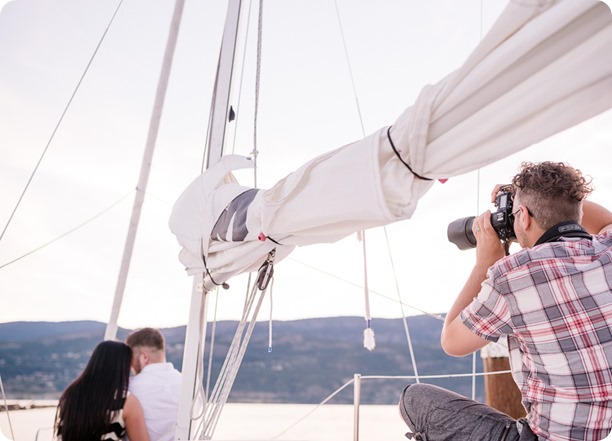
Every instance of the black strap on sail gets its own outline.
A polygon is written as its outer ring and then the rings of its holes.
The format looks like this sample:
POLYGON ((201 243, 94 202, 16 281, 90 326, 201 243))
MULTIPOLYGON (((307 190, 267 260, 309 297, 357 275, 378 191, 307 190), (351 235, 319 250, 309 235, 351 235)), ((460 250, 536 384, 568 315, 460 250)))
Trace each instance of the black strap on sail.
POLYGON ((408 169, 414 176, 418 178, 424 180, 431 181, 434 179, 424 177, 414 172, 408 163, 401 157, 399 152, 396 148, 391 138, 390 132, 391 128, 391 126, 389 126, 387 132, 387 137, 394 152, 398 158, 408 169))

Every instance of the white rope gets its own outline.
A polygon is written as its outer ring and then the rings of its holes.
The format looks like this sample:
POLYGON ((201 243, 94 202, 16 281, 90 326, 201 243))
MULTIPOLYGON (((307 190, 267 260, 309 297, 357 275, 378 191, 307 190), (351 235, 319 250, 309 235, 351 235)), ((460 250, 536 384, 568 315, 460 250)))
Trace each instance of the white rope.
MULTIPOLYGON (((265 292, 262 292, 251 320, 245 330, 245 326, 241 326, 239 332, 235 333, 239 337, 236 344, 228 359, 228 363, 225 376, 217 380, 217 384, 222 386, 217 388, 217 394, 213 393, 212 401, 219 404, 210 415, 206 422, 204 435, 212 436, 218 422, 221 412, 222 407, 226 402, 239 369, 255 325, 255 320, 263 299, 265 292)), ((252 296, 251 307, 256 296, 252 296)), ((256 292, 257 288, 254 286, 252 291, 256 292)))
MULTIPOLYGON (((256 321, 258 313, 265 295, 265 291, 262 291, 255 310, 247 328, 232 364, 230 367, 231 368, 220 398, 220 402, 224 404, 227 400, 241 363, 249 343, 256 321)), ((220 411, 216 416, 213 424, 211 424, 209 432, 211 436, 218 422, 220 411)), ((254 291, 258 290, 255 286, 254 291)))
MULTIPOLYGON (((476 208, 476 213, 480 214, 479 199, 478 195, 480 191, 480 169, 477 170, 476 208)), ((482 41, 483 35, 483 24, 484 20, 483 15, 483 0, 480 0, 480 41, 482 41)), ((476 393, 476 378, 475 375, 472 379, 471 392, 471 398, 475 401, 476 393)), ((476 374, 476 351, 472 353, 472 374, 476 374)))
POLYGON ((213 319, 211 329, 211 334, 209 346, 209 355, 208 362, 207 379, 205 393, 205 397, 208 398, 210 390, 210 385, 212 373, 213 360, 214 346, 216 339, 216 332, 217 316, 219 297, 219 291, 217 288, 215 299, 215 307, 213 319))
MULTIPOLYGON (((372 327, 372 321, 370 309, 370 303, 369 299, 370 293, 368 285, 367 268, 367 261, 366 257, 367 253, 365 237, 365 231, 359 231, 358 236, 362 242, 362 247, 364 267, 364 286, 365 308, 365 315, 366 327, 363 332, 364 342, 364 347, 370 351, 375 350, 375 334, 372 327)), ((344 54, 351 82, 355 104, 361 129, 362 136, 365 137, 365 130, 361 108, 359 102, 356 86, 348 49, 337 0, 334 3, 339 31, 340 31, 344 54)))
POLYGON ((326 397, 323 401, 314 407, 314 408, 301 418, 274 437, 272 438, 273 440, 277 439, 284 434, 311 415, 313 413, 321 407, 328 402, 339 393, 355 381, 352 379, 346 383, 326 397))
MULTIPOLYGON (((238 113, 241 108, 242 91, 243 87, 244 79, 245 63, 247 51, 245 49, 242 54, 242 60, 240 72, 240 79, 238 87, 236 109, 234 110, 238 113)), ((250 32, 250 20, 248 19, 251 15, 252 1, 249 1, 249 5, 247 13, 247 23, 245 33, 244 42, 248 41, 248 39, 250 32)), ((231 153, 234 154, 236 146, 236 137, 238 126, 238 117, 236 113, 236 124, 234 124, 234 128, 233 133, 234 133, 232 146, 231 153)))
POLYGON ((76 231, 95 220, 99 217, 119 204, 130 195, 134 192, 132 190, 121 198, 100 212, 75 227, 55 238, 32 250, 12 260, 0 265, 0 269, 8 266, 38 251, 67 236, 76 231))
POLYGON ((349 72, 354 97, 362 132, 362 136, 365 137, 365 131, 362 114, 359 102, 353 73, 349 55, 345 36, 340 16, 337 0, 334 1, 334 2, 338 24, 342 40, 345 57, 349 72))
MULTIPOLYGON (((369 293, 376 295, 392 302, 397 303, 420 313, 427 316, 440 321, 444 321, 444 317, 439 314, 431 313, 409 304, 405 303, 400 299, 399 301, 396 299, 369 288, 369 293)), ((363 289, 363 286, 349 280, 345 279, 316 267, 310 264, 297 260, 289 255, 286 259, 300 264, 313 270, 321 273, 327 276, 343 282, 358 288, 363 289)))
POLYGON ((258 24, 257 45, 256 69, 255 90, 254 118, 253 123, 253 153, 252 151, 253 161, 254 187, 257 187, 257 167, 258 147, 257 138, 258 116, 259 105, 260 87, 261 65, 262 42, 263 26, 262 28, 263 20, 263 0, 259 0, 259 5, 258 24))
MULTIPOLYGON (((457 378, 470 377, 475 374, 470 373, 468 374, 449 374, 418 376, 396 376, 374 375, 368 375, 359 377, 362 380, 382 379, 395 380, 407 380, 457 378)), ((303 421, 341 392, 353 383, 354 383, 354 378, 352 378, 334 391, 307 413, 271 439, 276 440, 303 421)), ((503 371, 476 373, 475 376, 486 376, 512 373, 508 370, 503 371)))
POLYGON ((9 408, 3 385, 1 374, 0 375, 0 387, 4 404, 6 411, 7 418, 8 420, 11 437, 14 441, 15 438, 13 429, 11 421, 9 408))
POLYGON ((273 294, 274 278, 273 276, 271 280, 269 300, 270 304, 270 313, 268 329, 268 352, 271 353, 272 351, 272 344, 273 340, 272 337, 273 333, 272 329, 273 321, 273 294))
POLYGON ((48 140, 46 145, 25 186, 13 210, 10 215, 0 236, 0 240, 1 242, 28 189, 54 138, 65 116, 91 65, 110 27, 114 20, 117 13, 123 2, 123 0, 121 0, 118 4, 111 18, 87 64, 60 117, 48 140))
MULTIPOLYGON (((213 362, 213 354, 212 350, 214 345, 216 318, 216 308, 211 339, 208 366, 207 381, 204 405, 198 427, 195 432, 196 439, 210 439, 215 429, 223 407, 227 400, 250 339, 262 301, 265 295, 264 289, 256 302, 257 287, 255 283, 248 293, 251 282, 251 273, 249 277, 242 316, 223 364, 218 375, 211 393, 210 386, 213 362)), ((257 56, 253 139, 254 185, 257 186, 257 123, 259 100, 261 61, 263 0, 259 2, 259 16, 257 56)), ((242 82, 245 64, 243 55, 242 71, 238 99, 239 104, 242 93, 242 82)), ((249 18, 252 3, 249 3, 249 18)), ((248 36, 248 24, 248 19, 246 36, 248 36)), ((215 305, 219 302, 217 297, 215 305)), ((238 130, 236 124, 234 130, 238 130)))
POLYGON ((205 405, 204 414, 196 433, 202 439, 210 439, 216 427, 222 409, 227 400, 254 328, 256 322, 256 318, 266 292, 262 290, 254 310, 253 306, 257 297, 257 287, 254 283, 251 291, 246 300, 243 310, 243 316, 240 321, 213 390, 209 399, 205 405))
MULTIPOLYGON (((505 371, 482 372, 478 372, 474 374, 471 373, 453 374, 421 375, 418 378, 422 380, 454 378, 461 378, 470 377, 473 375, 477 376, 482 377, 493 375, 506 374, 511 374, 512 370, 503 370, 505 371)), ((375 375, 370 376, 362 376, 361 379, 415 379, 416 381, 417 377, 416 376, 393 376, 375 375)))
MULTIPOLYGON (((203 350, 204 343, 200 338, 198 342, 197 349, 195 380, 197 385, 191 405, 190 410, 190 418, 194 420, 202 417, 204 409, 204 407, 202 407, 197 414, 196 409, 198 403, 205 403, 206 395, 203 384, 203 370, 202 361, 204 348, 203 350)), ((199 317, 199 335, 202 336, 206 325, 205 315, 206 311, 205 301, 203 301, 200 306, 199 317)), ((206 274, 202 274, 202 283, 204 280, 206 274)), ((209 293, 203 293, 203 295, 208 295, 209 293)))
POLYGON ((362 242, 362 246, 364 273, 365 314, 366 328, 364 331, 364 347, 370 351, 375 350, 375 334, 371 326, 371 320, 372 322, 370 307, 367 262, 366 236, 365 231, 360 231, 359 236, 362 242))
POLYGON ((383 229, 387 246, 389 258, 392 269, 394 275, 394 279, 396 287, 396 291, 398 298, 400 306, 402 317, 402 321, 407 340, 412 365, 415 376, 416 382, 419 383, 418 369, 417 368, 416 361, 412 345, 411 338, 404 309, 403 308, 403 304, 401 300, 401 295, 398 282, 397 281, 397 274, 395 268, 394 262, 392 256, 386 227, 383 227, 383 229))

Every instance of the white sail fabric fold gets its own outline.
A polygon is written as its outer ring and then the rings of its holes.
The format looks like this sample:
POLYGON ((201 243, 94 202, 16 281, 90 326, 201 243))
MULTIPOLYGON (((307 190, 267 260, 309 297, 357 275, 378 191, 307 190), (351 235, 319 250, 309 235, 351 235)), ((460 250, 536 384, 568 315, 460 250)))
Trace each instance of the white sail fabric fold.
POLYGON ((245 164, 245 159, 224 159, 199 177, 187 188, 175 205, 170 226, 183 248, 179 257, 191 275, 203 271, 204 265, 218 284, 236 274, 256 269, 272 248, 277 248, 276 262, 282 259, 296 246, 336 241, 358 231, 408 218, 412 215, 419 199, 434 183, 433 179, 455 176, 489 164, 598 114, 612 107, 612 18, 606 4, 592 0, 573 1, 515 0, 510 3, 492 28, 462 67, 438 83, 424 88, 415 103, 400 116, 390 129, 384 128, 361 140, 315 158, 267 190, 256 190, 239 186, 232 177, 231 170, 245 164), (399 151, 400 161, 390 142, 399 151))

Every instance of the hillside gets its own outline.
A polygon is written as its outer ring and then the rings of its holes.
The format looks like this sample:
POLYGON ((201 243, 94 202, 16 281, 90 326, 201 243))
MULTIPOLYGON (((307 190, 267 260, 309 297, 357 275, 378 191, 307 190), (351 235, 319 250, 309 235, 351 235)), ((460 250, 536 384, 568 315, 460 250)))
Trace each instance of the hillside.
MULTIPOLYGON (((372 353, 362 347, 363 317, 339 317, 290 321, 274 321, 273 326, 273 351, 268 353, 268 322, 257 323, 229 400, 239 402, 273 402, 318 403, 358 373, 365 375, 414 375, 402 319, 376 320, 373 325, 376 332, 376 348, 372 353)), ((58 398, 62 391, 83 369, 94 347, 103 338, 104 324, 90 321, 53 323, 45 322, 20 322, 0 324, 0 371, 8 398, 58 398)), ((445 355, 438 344, 442 322, 425 316, 407 318, 419 375, 429 375, 467 372, 471 370, 471 357, 459 359, 445 355)), ((407 380, 370 380, 362 385, 362 402, 374 404, 394 404, 407 380)), ((218 372, 237 326, 237 322, 218 322, 216 328, 213 364, 213 377, 218 372)), ((168 360, 181 369, 185 327, 162 329, 167 341, 168 360)), ((471 379, 427 380, 467 395, 471 393, 471 379)), ((336 403, 352 403, 352 388, 349 387, 332 400, 336 403)), ((125 338, 129 330, 121 329, 118 338, 125 338)), ((477 388, 480 399, 484 395, 480 381, 477 388)), ((478 359, 478 370, 483 364, 478 359)))

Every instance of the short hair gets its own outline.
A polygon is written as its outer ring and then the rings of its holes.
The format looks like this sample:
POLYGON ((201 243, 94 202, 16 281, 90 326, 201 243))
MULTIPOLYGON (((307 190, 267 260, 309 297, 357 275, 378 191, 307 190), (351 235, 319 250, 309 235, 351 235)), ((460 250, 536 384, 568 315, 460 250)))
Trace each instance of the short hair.
POLYGON ((582 202, 592 191, 591 178, 585 178, 580 171, 562 162, 553 162, 547 161, 539 163, 523 162, 519 173, 513 177, 512 184, 515 192, 520 198, 520 202, 529 208, 531 214, 540 227, 546 230, 561 222, 567 221, 580 222, 582 215, 582 202))
POLYGON ((160 350, 165 350, 165 340, 163 334, 157 329, 147 327, 136 330, 129 334, 126 340, 126 344, 132 348, 137 347, 148 347, 160 350))

